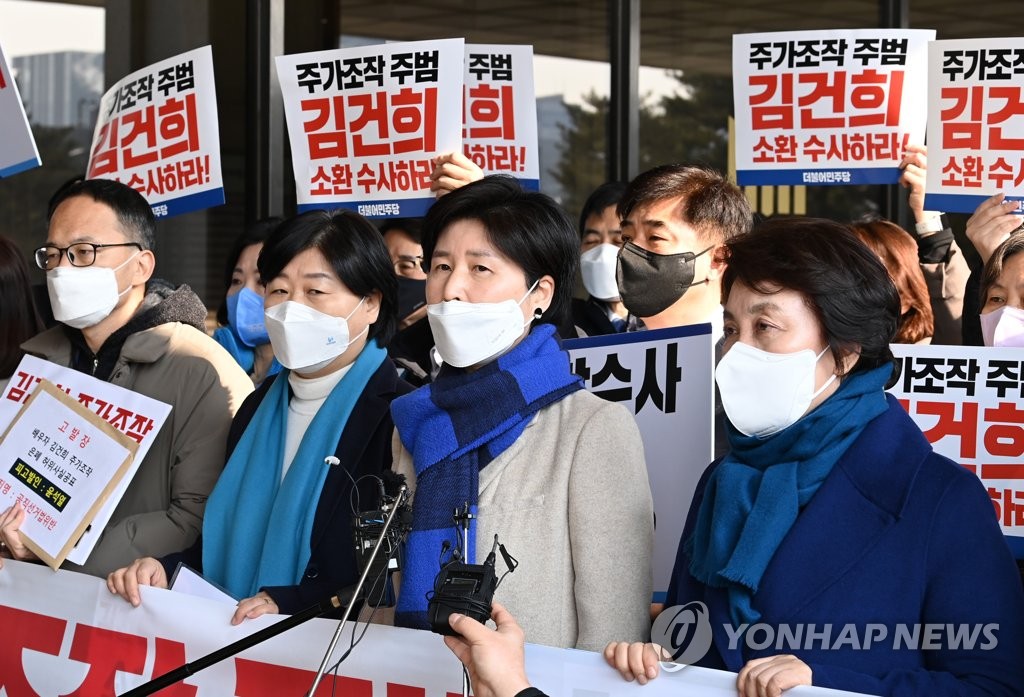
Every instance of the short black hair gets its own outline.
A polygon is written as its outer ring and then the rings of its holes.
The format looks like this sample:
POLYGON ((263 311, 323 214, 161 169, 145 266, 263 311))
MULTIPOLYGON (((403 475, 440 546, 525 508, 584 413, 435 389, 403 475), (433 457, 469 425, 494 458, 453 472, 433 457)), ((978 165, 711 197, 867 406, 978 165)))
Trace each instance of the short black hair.
POLYGON ((1016 228, 994 251, 985 264, 982 271, 979 289, 979 308, 983 310, 987 300, 988 292, 997 281, 1003 270, 1005 263, 1012 257, 1024 251, 1024 232, 1016 228))
POLYGON ((568 317, 579 263, 579 239, 566 212, 552 199, 543 193, 525 191, 516 179, 502 175, 491 175, 449 193, 432 205, 424 221, 422 243, 425 261, 431 259, 438 236, 450 225, 463 220, 476 220, 482 224, 489 240, 499 252, 523 270, 527 286, 532 287, 544 274, 554 278, 555 286, 551 305, 538 322, 559 325, 568 317))
POLYGON ((753 224, 753 214, 744 193, 720 173, 710 168, 679 164, 666 164, 644 171, 630 182, 618 205, 619 217, 624 220, 638 207, 647 206, 659 201, 682 197, 677 213, 681 219, 693 226, 703 240, 717 244, 725 242, 749 232, 753 224))
MULTIPOLYGON (((278 225, 282 223, 284 218, 276 216, 259 220, 244 230, 233 243, 225 262, 223 279, 225 291, 231 287, 231 282, 239 257, 246 248, 255 244, 263 244, 278 225)), ((217 320, 220 325, 228 325, 226 294, 222 299, 217 311, 217 320)))
POLYGON ((24 355, 19 345, 44 329, 43 324, 35 305, 27 263, 19 248, 12 240, 0 235, 0 379, 5 379, 11 376, 24 355))
POLYGON ((130 241, 138 243, 144 250, 152 250, 155 245, 156 223, 151 207, 138 191, 118 181, 106 179, 87 179, 64 184, 49 201, 47 221, 51 220, 54 213, 61 203, 76 196, 86 196, 109 207, 115 214, 124 234, 130 241))
POLYGON ((350 210, 323 211, 312 210, 286 220, 277 227, 265 242, 258 259, 258 269, 263 283, 271 282, 299 254, 309 249, 318 249, 341 282, 354 294, 365 297, 379 291, 381 298, 378 319, 369 327, 367 339, 376 338, 381 346, 386 347, 397 329, 397 305, 398 283, 387 249, 378 230, 362 216, 350 210))
POLYGON ((382 236, 385 236, 389 231, 397 230, 404 233, 417 244, 421 244, 422 234, 422 218, 390 218, 379 224, 379 229, 382 236))
POLYGON ((606 182, 595 189, 587 198, 580 213, 578 230, 581 240, 585 232, 586 221, 592 215, 600 215, 610 206, 617 206, 628 186, 625 182, 606 182))
POLYGON ((727 266, 723 274, 722 290, 724 303, 735 282, 739 282, 758 292, 769 294, 784 289, 799 291, 822 327, 838 369, 842 367, 843 353, 860 354, 850 373, 869 370, 893 361, 890 345, 898 330, 901 304, 897 289, 881 260, 844 225, 829 220, 803 217, 777 217, 765 221, 752 232, 728 243, 725 250, 727 266))

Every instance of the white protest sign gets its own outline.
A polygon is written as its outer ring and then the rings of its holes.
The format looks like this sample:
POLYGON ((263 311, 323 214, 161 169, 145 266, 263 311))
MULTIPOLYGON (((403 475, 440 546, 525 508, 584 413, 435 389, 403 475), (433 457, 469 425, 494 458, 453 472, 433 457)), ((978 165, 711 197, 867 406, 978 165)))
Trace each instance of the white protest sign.
MULTIPOLYGON (((5 628, 0 646, 0 693, 12 697, 36 695, 118 695, 281 620, 280 616, 267 615, 234 627, 228 622, 235 608, 218 602, 149 587, 141 587, 142 606, 136 608, 108 592, 103 580, 67 571, 52 572, 36 565, 6 560, 0 574, 0 627, 5 628)), ((327 674, 315 697, 438 697, 461 694, 462 666, 437 634, 374 624, 340 667, 337 678, 327 674)), ((282 697, 306 694, 338 622, 315 619, 193 675, 159 694, 195 697, 282 697)), ((644 687, 625 680, 596 653, 527 644, 526 661, 529 681, 553 697, 677 697, 684 694, 699 697, 736 697, 736 674, 692 666, 661 676, 644 687)), ((853 693, 803 686, 786 691, 786 697, 840 697, 853 693)), ((335 660, 348 648, 350 628, 346 627, 335 660)))
POLYGON ((465 66, 463 153, 488 174, 507 174, 519 179, 526 189, 539 190, 539 159, 536 105, 533 76, 533 46, 513 45, 467 44, 465 66))
MULTIPOLYGON (((892 351, 901 364, 900 380, 889 391, 899 399, 937 451, 978 475, 988 491, 1004 534, 1018 538, 1024 537, 1024 349, 956 346, 894 345, 892 351)), ((1024 551, 1024 545, 1009 540, 1014 547, 1024 551)))
POLYGON ((982 39, 934 41, 928 46, 928 106, 931 117, 928 123, 929 166, 926 177, 926 208, 937 210, 972 213, 979 204, 995 193, 1005 192, 1010 199, 1024 200, 1024 99, 1021 92, 1024 79, 1024 38, 982 39))
POLYGON ((28 514, 20 530, 26 544, 37 556, 54 569, 61 565, 87 526, 128 469, 138 444, 117 430, 48 381, 43 380, 0 440, 0 506, 20 505, 28 514))
POLYGON ((0 141, 0 178, 4 178, 41 165, 41 161, 16 83, 11 72, 1 45, 0 48, 0 129, 4 134, 0 141))
POLYGON ((635 416, 643 441, 656 518, 653 572, 656 596, 667 590, 687 512, 699 478, 713 458, 713 419, 714 411, 713 372, 714 348, 709 323, 676 328, 593 337, 562 342, 569 354, 573 371, 583 379, 589 391, 607 400, 622 403, 635 416))
POLYGON ((864 29, 740 34, 733 36, 733 61, 737 180, 740 185, 863 184, 893 184, 899 179, 898 166, 907 145, 924 143, 926 114, 927 42, 935 38, 934 30, 864 29))
POLYGON ((115 179, 132 187, 144 196, 158 218, 213 207, 224 202, 216 95, 211 47, 207 46, 159 62, 126 76, 111 87, 102 98, 92 143, 87 177, 115 179))
POLYGON ((24 403, 28 400, 42 378, 52 382, 81 404, 138 443, 138 450, 127 473, 93 519, 92 525, 67 558, 80 565, 86 561, 133 477, 171 412, 171 406, 72 369, 28 355, 20 362, 0 398, 0 432, 8 427, 24 403))
POLYGON ((385 44, 283 56, 275 59, 285 107, 299 212, 319 208, 348 208, 368 218, 422 216, 435 199, 430 190, 431 156, 461 149, 462 101, 464 42, 461 38, 443 40, 385 44))

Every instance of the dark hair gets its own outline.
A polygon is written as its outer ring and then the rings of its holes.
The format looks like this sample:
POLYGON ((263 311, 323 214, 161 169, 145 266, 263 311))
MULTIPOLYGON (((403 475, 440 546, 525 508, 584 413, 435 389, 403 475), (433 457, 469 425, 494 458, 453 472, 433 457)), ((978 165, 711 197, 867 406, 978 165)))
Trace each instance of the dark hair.
POLYGON ((637 208, 668 199, 681 198, 678 214, 682 220, 692 225, 704 241, 716 243, 727 242, 750 231, 753 223, 751 208, 743 192, 717 171, 707 168, 677 164, 660 165, 642 173, 630 182, 618 206, 618 213, 621 219, 625 219, 637 208))
POLYGON ((379 229, 382 236, 384 236, 391 231, 396 230, 404 233, 417 244, 421 244, 422 234, 422 218, 390 218, 379 224, 379 229))
POLYGON ((387 346, 397 329, 397 301, 398 285, 391 261, 381 235, 375 227, 359 214, 346 210, 329 211, 313 210, 285 220, 276 228, 265 242, 258 259, 258 268, 262 282, 268 283, 281 274, 282 270, 301 252, 315 248, 320 252, 339 279, 353 294, 365 297, 376 291, 381 295, 378 319, 369 328, 367 340, 376 338, 381 346, 387 346))
POLYGON ((566 213, 548 195, 524 190, 517 180, 507 176, 491 175, 463 187, 441 198, 430 208, 424 221, 422 242, 425 260, 431 259, 438 236, 451 225, 462 220, 476 220, 482 224, 489 240, 500 253, 522 269, 529 287, 546 274, 553 278, 555 286, 551 305, 538 322, 559 325, 568 317, 579 261, 579 240, 566 213))
POLYGON ((586 221, 592 215, 600 215, 610 206, 617 206, 627 188, 627 184, 623 182, 606 182, 595 189, 587 198, 580 213, 578 230, 581 240, 585 232, 586 221))
POLYGON ((28 267, 25 258, 14 242, 4 236, 0 236, 0 380, 11 376, 24 354, 20 347, 21 343, 43 330, 43 325, 34 302, 28 267))
POLYGON ((65 201, 76 196, 86 196, 109 207, 115 214, 122 232, 128 240, 139 243, 144 250, 151 250, 155 245, 155 219, 150 206, 138 191, 118 181, 105 179, 87 179, 64 184, 50 200, 47 221, 51 219, 58 206, 65 201))
POLYGON ((231 286, 231 281, 239 258, 244 250, 252 245, 263 244, 276 228, 285 219, 275 216, 258 220, 242 232, 233 243, 225 262, 224 273, 224 282, 225 294, 217 310, 217 320, 220 325, 228 325, 226 292, 231 286))
POLYGON ((913 236, 901 227, 887 220, 876 219, 855 222, 850 225, 852 232, 877 255, 887 269, 896 286, 901 299, 901 315, 899 328, 895 337, 895 343, 914 344, 934 334, 934 317, 926 282, 920 266, 917 243, 913 236), (909 303, 909 308, 906 313, 902 313, 902 301, 909 303))
POLYGON ((1024 250, 1024 231, 1015 230, 997 247, 984 265, 980 281, 979 308, 983 310, 987 300, 988 292, 997 281, 1007 260, 1024 250))
POLYGON ((900 312, 900 300, 895 285, 879 258, 845 226, 829 220, 802 217, 770 218, 751 233, 729 242, 726 248, 727 266, 723 275, 723 303, 727 298, 734 283, 739 282, 760 293, 770 294, 785 289, 799 292, 823 329, 838 370, 842 370, 844 352, 860 354, 850 373, 869 370, 893 361, 889 345, 896 333, 900 312))

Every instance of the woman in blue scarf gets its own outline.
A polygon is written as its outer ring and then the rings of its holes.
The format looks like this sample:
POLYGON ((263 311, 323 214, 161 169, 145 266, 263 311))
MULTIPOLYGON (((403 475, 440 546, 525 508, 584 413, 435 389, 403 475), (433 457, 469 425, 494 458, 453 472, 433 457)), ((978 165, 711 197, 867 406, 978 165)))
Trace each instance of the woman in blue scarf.
POLYGON ((356 213, 312 211, 286 221, 269 237, 258 259, 259 274, 265 285, 266 326, 274 352, 285 370, 268 379, 245 401, 234 419, 228 442, 229 459, 207 503, 201 539, 186 553, 139 560, 107 577, 109 590, 138 605, 140 585, 165 586, 178 561, 188 563, 240 601, 231 623, 269 613, 294 613, 326 598, 357 580, 351 525, 354 479, 363 501, 376 501, 377 486, 371 478, 390 468, 393 425, 389 410, 392 399, 409 391, 383 349, 396 327, 397 285, 385 244, 376 229, 356 213), (338 459, 334 467, 324 465, 330 455, 338 459))
MULTIPOLYGON (((987 492, 976 476, 935 452, 899 403, 883 391, 895 376, 890 346, 901 314, 898 293, 878 258, 841 224, 806 218, 771 220, 749 235, 730 243, 723 283, 726 347, 715 374, 729 423, 730 454, 709 466, 697 487, 682 537, 666 605, 673 606, 655 623, 654 640, 669 645, 674 660, 686 652, 671 624, 688 620, 706 626, 707 651, 685 656, 682 661, 737 672, 740 695, 775 695, 796 685, 813 685, 877 695, 1015 695, 1024 692, 1024 593, 987 492)), ((657 657, 651 645, 618 643, 606 647, 606 659, 627 678, 645 682, 658 674, 657 657)))
POLYGON ((496 536, 521 563, 499 586, 496 598, 519 617, 529 642, 597 650, 621 632, 642 639, 649 626, 653 513, 641 439, 633 417, 620 405, 604 401, 581 389, 554 328, 568 317, 578 261, 578 238, 566 214, 546 195, 526 192, 511 178, 489 177, 444 196, 429 211, 423 226, 424 254, 429 263, 426 285, 427 313, 442 367, 435 382, 393 402, 392 410, 398 436, 395 467, 414 485, 413 530, 409 537, 396 614, 396 624, 427 629, 427 601, 445 544, 460 549, 462 536, 453 523, 453 509, 470 510, 468 560, 482 564, 496 536))

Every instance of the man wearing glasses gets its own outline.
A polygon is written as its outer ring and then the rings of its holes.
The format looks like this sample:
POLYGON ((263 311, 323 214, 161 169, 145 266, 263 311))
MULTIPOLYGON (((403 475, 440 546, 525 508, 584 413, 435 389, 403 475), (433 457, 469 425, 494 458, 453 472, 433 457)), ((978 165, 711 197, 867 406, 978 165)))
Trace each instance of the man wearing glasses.
MULTIPOLYGON (((22 347, 30 353, 172 405, 172 413, 151 447, 84 567, 64 563, 66 567, 103 577, 141 556, 158 557, 190 547, 200 532, 206 499, 225 463, 225 443, 233 414, 253 387, 251 381, 225 350, 205 334, 206 307, 190 288, 153 279, 155 221, 148 203, 135 189, 111 180, 84 180, 68 186, 52 200, 46 243, 34 252, 36 264, 46 272, 47 288, 57 326, 27 341, 22 347)), ((0 512, 0 541, 5 555, 25 560, 32 556, 16 534, 26 514, 19 506, 0 512)))

